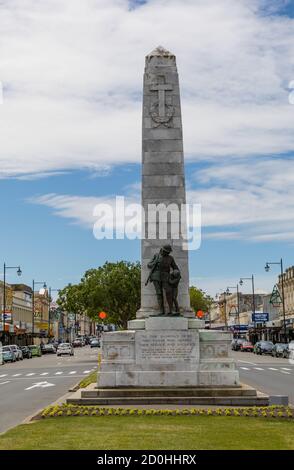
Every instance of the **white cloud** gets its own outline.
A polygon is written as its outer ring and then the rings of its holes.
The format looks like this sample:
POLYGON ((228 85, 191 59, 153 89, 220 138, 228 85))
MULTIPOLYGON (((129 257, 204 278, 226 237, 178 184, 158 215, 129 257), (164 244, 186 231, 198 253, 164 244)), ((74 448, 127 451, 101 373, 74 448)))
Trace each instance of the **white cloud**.
POLYGON ((287 85, 293 78, 294 53, 293 32, 294 19, 270 15, 271 9, 283 5, 284 1, 241 0, 152 0, 140 7, 131 10, 127 0, 17 0, 2 0, 0 4, 0 58, 1 81, 4 86, 4 101, 0 108, 0 176, 4 177, 81 168, 93 169, 128 162, 140 162, 141 114, 141 99, 144 56, 157 45, 161 43, 177 55, 181 85, 186 156, 194 160, 256 155, 292 151, 294 146, 294 107, 289 104, 287 85))
POLYGON ((188 200, 202 204, 203 225, 209 228, 208 237, 213 238, 234 239, 244 239, 261 242, 272 241, 294 241, 294 221, 292 215, 294 211, 294 182, 293 159, 264 159, 257 162, 253 160, 231 164, 227 163, 218 165, 214 164, 195 173, 195 183, 200 189, 188 191, 188 200))
MULTIPOLYGON (((187 203, 201 204, 202 210, 203 238, 215 239, 246 240, 254 242, 294 242, 294 220, 292 216, 294 212, 294 182, 293 159, 264 159, 258 162, 251 161, 208 165, 205 169, 199 170, 193 175, 187 195, 187 203)), ((99 203, 106 203, 114 208, 116 195, 107 195, 103 197, 85 197, 70 195, 49 194, 32 198, 31 202, 44 205, 53 209, 55 214, 72 220, 76 223, 88 227, 92 227, 95 220, 93 216, 93 207, 99 203)), ((140 183, 136 182, 125 187, 124 194, 127 203, 140 203, 140 183)))

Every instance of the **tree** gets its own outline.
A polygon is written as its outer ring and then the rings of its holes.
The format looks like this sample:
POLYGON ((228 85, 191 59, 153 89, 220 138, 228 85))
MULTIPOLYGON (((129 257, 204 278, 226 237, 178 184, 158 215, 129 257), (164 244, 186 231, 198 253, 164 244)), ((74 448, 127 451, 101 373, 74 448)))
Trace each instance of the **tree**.
POLYGON ((208 313, 210 309, 213 302, 213 301, 212 297, 211 297, 202 290, 194 286, 191 286, 189 290, 190 294, 190 298, 191 306, 195 313, 199 310, 201 310, 205 313, 208 313))
POLYGON ((124 261, 115 263, 110 263, 106 262, 103 266, 96 269, 91 269, 87 271, 79 284, 74 286, 70 285, 60 292, 58 302, 65 310, 80 314, 84 313, 94 320, 98 321, 98 313, 102 310, 108 314, 106 321, 117 325, 125 329, 129 320, 135 318, 136 312, 140 306, 140 280, 141 268, 140 263, 132 263, 124 261))

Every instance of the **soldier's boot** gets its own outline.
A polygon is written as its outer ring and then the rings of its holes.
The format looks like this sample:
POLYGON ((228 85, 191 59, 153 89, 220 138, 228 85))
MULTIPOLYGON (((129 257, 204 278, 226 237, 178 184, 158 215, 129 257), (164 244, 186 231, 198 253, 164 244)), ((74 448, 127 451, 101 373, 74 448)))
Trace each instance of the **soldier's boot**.
POLYGON ((180 313, 179 308, 178 302, 176 298, 172 301, 174 301, 175 309, 175 313, 178 314, 180 313))
POLYGON ((159 314, 164 314, 163 302, 163 298, 161 294, 157 294, 157 299, 159 307, 159 314))
POLYGON ((166 292, 166 297, 168 305, 168 310, 169 310, 168 314, 170 315, 174 314, 172 312, 173 303, 173 299, 172 292, 166 292))

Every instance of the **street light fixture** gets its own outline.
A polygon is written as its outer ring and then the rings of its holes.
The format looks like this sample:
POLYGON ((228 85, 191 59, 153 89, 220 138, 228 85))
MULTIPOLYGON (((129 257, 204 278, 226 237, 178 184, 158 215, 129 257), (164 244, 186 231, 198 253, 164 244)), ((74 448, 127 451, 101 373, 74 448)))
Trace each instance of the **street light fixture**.
MULTIPOLYGON (((236 289, 237 293, 237 313, 239 329, 238 333, 238 337, 239 337, 240 331, 240 309, 239 292, 239 288, 238 284, 235 286, 229 286, 227 289, 228 292, 230 288, 231 289, 236 289)), ((241 286, 243 284, 243 280, 242 283, 240 281, 241 286)))
POLYGON ((255 296, 254 278, 254 277, 253 273, 251 277, 244 277, 240 278, 239 284, 242 286, 244 282, 242 281, 247 280, 251 280, 252 286, 252 312, 254 320, 254 332, 255 334, 256 325, 255 312, 256 314, 255 296))
MULTIPOLYGON (((3 336, 4 338, 5 330, 5 321, 6 303, 6 270, 11 269, 17 269, 17 275, 20 276, 21 276, 22 272, 20 266, 6 266, 6 263, 4 263, 4 276, 3 295, 3 305, 2 316, 3 332, 3 336)), ((11 322, 13 325, 12 315, 11 317, 11 322)))
POLYGON ((37 281, 33 280, 32 283, 32 340, 33 342, 34 330, 34 325, 35 307, 35 293, 34 295, 35 289, 35 285, 39 285, 43 284, 43 289, 47 289, 47 285, 45 281, 37 281))
POLYGON ((282 302, 283 318, 284 336, 285 340, 284 338, 285 343, 287 343, 287 336, 286 319, 285 304, 284 285, 284 279, 283 262, 282 257, 279 262, 266 262, 265 269, 266 272, 269 272, 270 268, 270 265, 280 265, 281 277, 282 297, 282 302))

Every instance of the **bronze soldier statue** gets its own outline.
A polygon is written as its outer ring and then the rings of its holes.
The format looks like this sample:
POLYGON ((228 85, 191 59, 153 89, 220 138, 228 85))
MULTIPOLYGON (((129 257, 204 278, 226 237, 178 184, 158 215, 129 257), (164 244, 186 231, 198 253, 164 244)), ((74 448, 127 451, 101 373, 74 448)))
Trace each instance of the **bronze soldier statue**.
POLYGON ((177 300, 177 288, 181 277, 179 269, 175 262, 174 258, 170 254, 173 248, 169 245, 164 245, 157 254, 155 254, 151 261, 148 263, 148 267, 151 271, 146 282, 146 286, 150 280, 154 285, 161 315, 165 315, 164 300, 164 292, 168 305, 168 311, 167 315, 179 315, 179 308, 177 300), (173 304, 175 304, 176 312, 173 314, 173 304))

